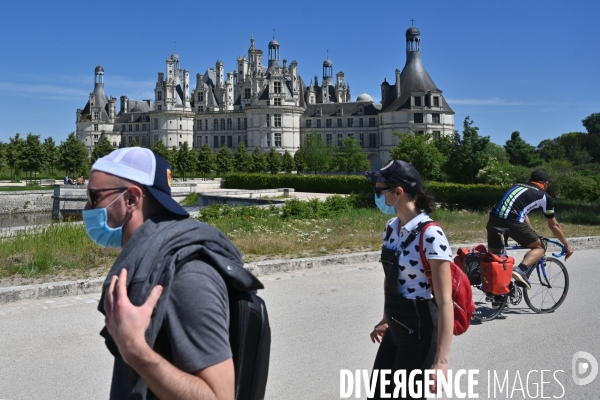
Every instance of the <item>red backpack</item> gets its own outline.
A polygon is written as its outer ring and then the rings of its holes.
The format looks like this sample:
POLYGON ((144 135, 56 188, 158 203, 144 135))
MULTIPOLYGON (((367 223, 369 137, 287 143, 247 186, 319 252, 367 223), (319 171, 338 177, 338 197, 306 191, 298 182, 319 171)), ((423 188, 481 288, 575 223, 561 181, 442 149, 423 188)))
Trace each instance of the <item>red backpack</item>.
MULTIPOLYGON (((472 297, 472 290, 470 282, 464 271, 454 262, 450 262, 452 281, 452 297, 454 309, 454 324, 453 331, 454 335, 462 335, 469 327, 475 311, 475 306, 472 297)), ((430 267, 423 250, 423 233, 419 238, 419 251, 422 263, 425 270, 425 274, 429 281, 433 290, 433 285, 430 267)), ((437 226, 443 229, 440 224, 432 221, 421 222, 411 234, 413 238, 418 234, 424 232, 429 226, 437 226)), ((410 240, 410 236, 403 244, 404 245, 410 240)))

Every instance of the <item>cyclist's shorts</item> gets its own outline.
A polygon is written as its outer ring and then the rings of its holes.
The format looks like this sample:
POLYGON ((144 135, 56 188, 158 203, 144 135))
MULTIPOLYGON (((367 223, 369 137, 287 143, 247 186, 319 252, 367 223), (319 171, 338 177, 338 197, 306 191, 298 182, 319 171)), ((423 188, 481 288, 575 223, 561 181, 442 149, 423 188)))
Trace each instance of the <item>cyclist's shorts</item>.
POLYGON ((503 249, 503 244, 497 231, 493 230, 493 227, 507 228, 510 229, 508 236, 515 240, 520 245, 526 247, 538 240, 539 240, 539 236, 525 223, 490 216, 486 227, 488 240, 488 248, 499 249, 503 249))

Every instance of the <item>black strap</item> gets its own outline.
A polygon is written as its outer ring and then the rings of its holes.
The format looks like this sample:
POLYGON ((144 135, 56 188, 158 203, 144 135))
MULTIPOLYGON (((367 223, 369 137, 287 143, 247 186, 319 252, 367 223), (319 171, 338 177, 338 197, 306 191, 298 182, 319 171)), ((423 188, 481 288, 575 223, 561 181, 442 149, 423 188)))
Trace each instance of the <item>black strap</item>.
POLYGON ((431 221, 422 221, 412 230, 406 240, 400 244, 400 247, 404 250, 415 240, 421 231, 423 227, 429 223, 433 222, 431 221))

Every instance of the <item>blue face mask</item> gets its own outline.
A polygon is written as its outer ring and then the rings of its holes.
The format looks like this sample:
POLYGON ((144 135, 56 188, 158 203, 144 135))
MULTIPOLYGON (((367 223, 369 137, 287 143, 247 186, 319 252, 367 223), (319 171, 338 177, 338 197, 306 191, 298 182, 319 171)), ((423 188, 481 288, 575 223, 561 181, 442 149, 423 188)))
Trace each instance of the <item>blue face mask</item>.
POLYGON ((112 228, 107 225, 108 217, 107 212, 107 208, 120 198, 125 192, 123 192, 105 208, 98 208, 87 210, 83 210, 83 218, 87 233, 91 240, 100 246, 105 247, 119 248, 122 247, 122 229, 129 218, 128 215, 120 227, 116 228, 112 228))
POLYGON ((383 194, 379 195, 375 192, 375 202, 378 208, 385 214, 391 214, 396 215, 395 204, 399 201, 399 197, 393 205, 387 205, 385 201, 385 195, 383 194))

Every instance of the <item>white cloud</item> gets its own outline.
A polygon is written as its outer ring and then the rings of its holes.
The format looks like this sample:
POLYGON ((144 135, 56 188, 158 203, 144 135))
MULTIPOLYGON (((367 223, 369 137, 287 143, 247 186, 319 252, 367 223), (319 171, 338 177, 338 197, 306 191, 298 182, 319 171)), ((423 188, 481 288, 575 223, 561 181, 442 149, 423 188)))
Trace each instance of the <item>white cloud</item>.
POLYGON ((69 100, 86 99, 89 95, 89 91, 79 88, 45 84, 33 84, 9 82, 0 82, 0 92, 6 92, 12 95, 15 95, 23 97, 31 97, 44 99, 61 100, 69 100))

